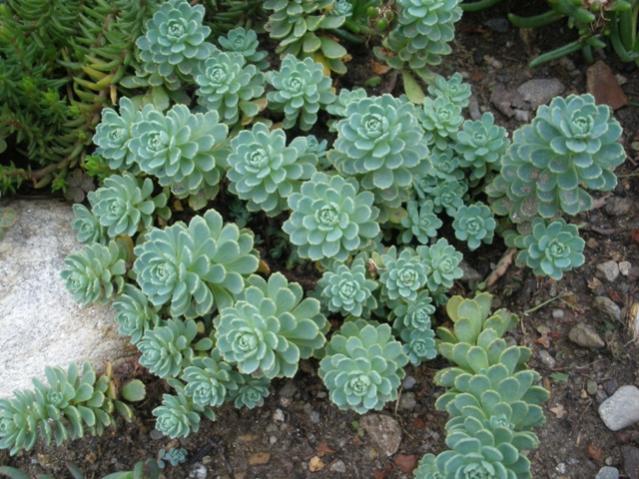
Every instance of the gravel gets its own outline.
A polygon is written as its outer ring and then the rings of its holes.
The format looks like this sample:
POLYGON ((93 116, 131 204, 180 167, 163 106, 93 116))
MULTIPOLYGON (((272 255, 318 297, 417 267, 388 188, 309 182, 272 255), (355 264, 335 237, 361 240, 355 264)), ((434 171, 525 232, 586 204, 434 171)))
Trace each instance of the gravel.
POLYGON ((626 385, 621 387, 610 397, 603 402, 599 407, 598 411, 602 420, 609 429, 613 431, 618 431, 639 421, 639 388, 632 385, 626 385))

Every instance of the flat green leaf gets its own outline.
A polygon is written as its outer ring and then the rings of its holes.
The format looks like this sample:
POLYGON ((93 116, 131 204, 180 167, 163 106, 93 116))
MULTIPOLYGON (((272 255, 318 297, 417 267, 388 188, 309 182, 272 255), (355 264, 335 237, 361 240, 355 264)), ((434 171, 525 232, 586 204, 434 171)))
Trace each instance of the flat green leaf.
POLYGON ((410 101, 416 104, 422 104, 425 98, 425 94, 422 88, 412 74, 406 70, 402 70, 402 79, 405 92, 410 101))

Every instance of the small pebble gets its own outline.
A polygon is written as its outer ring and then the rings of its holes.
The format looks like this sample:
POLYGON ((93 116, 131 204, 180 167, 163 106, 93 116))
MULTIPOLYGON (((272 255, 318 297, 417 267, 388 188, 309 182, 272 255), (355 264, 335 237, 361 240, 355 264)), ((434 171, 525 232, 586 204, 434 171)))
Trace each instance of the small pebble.
POLYGON ((569 332, 569 339, 574 343, 585 348, 597 349, 602 348, 606 345, 603 340, 595 330, 589 325, 582 323, 577 323, 569 332))
POLYGON ((603 274, 606 280, 610 282, 614 282, 617 278, 619 276, 620 272, 619 266, 617 262, 613 260, 610 260, 597 265, 597 269, 603 274))
POLYGON ((561 319, 563 318, 565 314, 564 310, 560 309, 553 309, 552 314, 553 319, 561 319))
POLYGON ((631 446, 623 446, 622 450, 624 469, 628 478, 633 479, 639 479, 639 449, 635 447, 631 446))
POLYGON ((315 424, 319 424, 320 422, 320 416, 319 412, 315 411, 312 411, 309 416, 310 416, 310 421, 315 424))
POLYGON ((329 469, 331 472, 341 473, 345 473, 346 472, 346 468, 345 463, 341 460, 337 460, 333 463, 332 463, 329 469))
POLYGON ((403 382, 403 388, 406 390, 410 390, 414 388, 416 384, 416 379, 412 376, 408 376, 407 375, 403 382))
POLYGON ((617 389, 619 388, 618 385, 617 381, 614 379, 610 379, 605 381, 603 385, 604 389, 609 396, 614 394, 617 389))
POLYGON ((207 477, 207 468, 203 464, 197 463, 191 468, 191 470, 189 474, 189 478, 196 479, 206 479, 207 477))
POLYGON ((284 422, 285 420, 285 416, 282 410, 278 408, 278 409, 275 410, 273 414, 273 420, 277 422, 284 422))
POLYGON ((609 215, 614 216, 622 216, 626 215, 630 212, 633 207, 633 201, 627 198, 615 196, 608 199, 605 204, 604 209, 609 215))
POLYGON ((375 444, 385 455, 389 457, 396 453, 401 443, 402 435, 402 431, 398 422, 391 416, 384 414, 367 414, 360 420, 360 424, 367 434, 373 444, 375 444))
POLYGON ((161 432, 155 429, 153 429, 149 434, 152 440, 159 440, 163 438, 164 436, 161 432))
POLYGON ((610 397, 601 404, 598 409, 599 414, 602 420, 611 431, 618 431, 639 421, 639 389, 632 385, 626 385, 621 387, 610 397))
POLYGON ((621 309, 616 303, 606 296, 597 296, 594 301, 594 305, 599 311, 603 313, 610 319, 618 321, 621 321, 621 309))
POLYGON ((472 95, 470 99, 468 108, 469 114, 472 120, 479 120, 481 116, 481 112, 477 98, 475 95, 472 95))
POLYGON ((539 106, 547 103, 553 98, 561 94, 566 88, 558 78, 538 78, 536 79, 532 79, 525 82, 517 88, 517 90, 523 99, 530 104, 531 109, 535 109, 539 106))
POLYGON ((503 68, 503 64, 500 61, 493 57, 489 55, 484 55, 483 58, 486 63, 495 69, 498 70, 503 68))
POLYGON ((411 410, 415 408, 417 404, 415 397, 415 394, 411 392, 406 392, 408 393, 403 394, 400 399, 399 408, 405 410, 411 410))
POLYGON ((275 436, 270 436, 269 439, 269 443, 272 445, 276 443, 277 441, 277 437, 275 436))
POLYGON ((505 33, 509 31, 511 27, 509 20, 503 17, 493 18, 486 20, 483 24, 490 29, 498 33, 505 33))
POLYGON ((514 116, 516 120, 520 122, 525 123, 529 122, 530 118, 530 112, 528 111, 523 110, 519 109, 515 109, 514 112, 514 116))
POLYGON ((626 261, 622 261, 618 263, 618 265, 620 273, 624 276, 628 276, 629 275, 632 268, 632 266, 630 262, 626 261))
POLYGON ((297 391, 297 387, 293 381, 289 381, 280 389, 279 393, 280 397, 288 398, 292 398, 295 394, 297 391))
POLYGON ((560 474, 565 474, 567 470, 567 467, 565 463, 559 463, 555 468, 556 471, 560 474))
POLYGON ((598 390, 598 386, 596 382, 592 380, 588 380, 586 384, 586 390, 589 395, 594 396, 598 390))
POLYGON ((596 479, 618 479, 619 477, 619 472, 617 468, 608 466, 605 466, 600 469, 595 478, 596 479))
POLYGON ((548 351, 544 350, 540 350, 539 353, 539 357, 541 361, 547 368, 552 369, 556 366, 556 361, 548 351))

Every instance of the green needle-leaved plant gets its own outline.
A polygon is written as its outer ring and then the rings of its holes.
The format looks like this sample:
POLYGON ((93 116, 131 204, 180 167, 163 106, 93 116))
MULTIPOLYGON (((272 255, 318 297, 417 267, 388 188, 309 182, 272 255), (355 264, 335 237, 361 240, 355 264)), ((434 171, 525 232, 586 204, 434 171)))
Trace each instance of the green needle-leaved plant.
POLYGON ((200 62, 211 56, 215 52, 212 43, 205 42, 211 31, 208 26, 203 25, 205 10, 203 5, 192 5, 186 0, 167 0, 155 12, 152 18, 147 21, 144 35, 138 38, 136 43, 141 64, 142 74, 148 76, 149 85, 159 86, 166 82, 172 84, 179 80, 180 76, 191 75, 195 72, 200 62))
POLYGON ((320 363, 319 374, 327 388, 332 402, 343 410, 352 410, 360 414, 373 410, 381 410, 387 402, 397 399, 399 386, 405 374, 403 367, 409 362, 400 342, 394 339, 389 325, 370 322, 360 319, 345 322, 338 332, 333 335, 326 348, 326 354, 320 363))
POLYGON ((419 202, 412 200, 407 202, 406 208, 407 212, 401 219, 402 232, 399 238, 402 243, 407 244, 411 243, 414 237, 420 243, 425 245, 429 243, 431 238, 435 238, 439 229, 443 224, 434 211, 434 205, 431 200, 427 200, 419 202))
POLYGON ((127 283, 112 305, 115 312, 115 321, 118 326, 118 332, 122 335, 129 336, 132 344, 137 344, 148 330, 153 329, 160 321, 158 312, 153 306, 149 304, 147 297, 137 288, 127 283))
POLYGON ((447 78, 437 74, 428 86, 428 92, 430 96, 434 98, 441 97, 445 98, 462 109, 466 108, 469 104, 470 98, 472 94, 470 84, 464 82, 462 75, 458 73, 454 73, 451 77, 447 78))
POLYGON ((263 210, 268 216, 276 216, 286 209, 287 199, 292 193, 298 191, 302 181, 309 179, 315 171, 318 156, 308 153, 308 141, 303 137, 297 137, 287 147, 285 131, 281 129, 271 130, 262 123, 257 123, 249 130, 242 130, 231 142, 231 152, 228 159, 229 169, 227 176, 229 183, 229 190, 243 200, 248 200, 247 209, 252 212, 263 210))
POLYGON ((469 249, 472 251, 478 248, 482 243, 487 244, 492 244, 494 233, 496 226, 496 221, 493 216, 492 212, 488 206, 481 202, 478 202, 467 206, 462 206, 456 213, 453 223, 453 227, 456 238, 467 243, 469 249))
POLYGON ((181 222, 163 229, 153 228, 146 234, 143 242, 138 244, 134 250, 136 257, 133 268, 138 284, 154 306, 159 307, 168 304, 170 313, 173 317, 184 316, 191 318, 206 315, 215 309, 231 305, 234 297, 240 294, 244 287, 244 278, 258 269, 258 259, 253 250, 253 234, 241 229, 232 223, 224 223, 220 214, 211 208, 202 216, 193 217, 188 226, 181 222))
POLYGON ((499 170, 501 166, 501 161, 508 147, 507 132, 505 128, 495 125, 493 113, 485 112, 479 120, 470 120, 464 121, 462 128, 456 135, 454 147, 459 159, 461 167, 471 169, 470 180, 479 180, 486 176, 489 170, 499 170))
POLYGON ((64 259, 64 265, 61 275, 67 289, 78 304, 85 305, 96 303, 103 303, 109 300, 123 288, 126 269, 126 254, 117 242, 111 241, 107 246, 97 243, 90 243, 81 250, 70 254, 64 259))
POLYGON ((352 254, 365 247, 379 234, 380 230, 377 220, 379 212, 373 204, 373 194, 366 191, 360 192, 356 181, 339 176, 316 172, 310 179, 302 184, 300 191, 289 196, 288 205, 292 212, 289 218, 282 226, 282 230, 287 233, 292 244, 296 246, 299 256, 313 260, 332 259, 344 261, 352 254))
POLYGON ((622 133, 622 126, 612 116, 611 109, 606 105, 596 105, 593 95, 586 94, 554 98, 549 105, 540 106, 532 122, 515 131, 512 144, 503 162, 501 172, 489 190, 489 195, 496 198, 492 205, 497 214, 506 215, 515 223, 529 222, 536 217, 553 218, 562 214, 574 215, 592 208, 592 198, 587 190, 610 191, 618 184, 613 170, 625 160, 625 152, 619 140, 622 133))
POLYGON ((201 408, 221 406, 234 391, 238 388, 237 384, 233 381, 233 373, 231 365, 221 359, 214 349, 212 356, 201 357, 197 357, 182 372, 181 378, 185 383, 184 391, 186 395, 190 396, 195 404, 201 408))
POLYGON ((367 278, 367 264, 364 257, 356 257, 350 265, 335 262, 324 273, 317 284, 320 300, 330 312, 339 313, 346 317, 350 316, 359 317, 377 308, 377 302, 373 293, 379 286, 376 280, 367 278))
POLYGON ((266 76, 267 80, 274 89, 267 94, 268 106, 274 111, 281 112, 285 115, 282 124, 284 128, 289 129, 297 125, 304 131, 309 131, 317 121, 319 109, 330 104, 335 100, 330 77, 324 75, 322 66, 309 58, 299 60, 291 55, 286 55, 283 59, 279 70, 268 72, 266 76))
POLYGON ((424 132, 414 114, 414 107, 405 101, 387 94, 377 97, 366 98, 350 102, 346 108, 346 116, 336 124, 338 134, 333 150, 329 152, 329 158, 339 172, 345 175, 358 177, 363 189, 390 192, 386 195, 390 202, 398 198, 398 189, 409 187, 428 152, 424 138, 424 132))
POLYGON ((84 205, 78 203, 73 205, 72 209, 73 213, 72 227, 76 235, 77 240, 81 243, 85 244, 92 243, 105 243, 107 236, 105 230, 101 225, 97 217, 84 205))
POLYGON ((270 393, 269 389, 270 379, 263 377, 257 378, 250 375, 236 374, 235 379, 238 389, 232 393, 232 398, 234 406, 238 409, 243 408, 252 409, 263 406, 264 400, 270 393))
POLYGON ((161 378, 177 377, 185 367, 191 364, 196 351, 206 351, 212 348, 212 342, 210 338, 205 338, 195 341, 197 334, 197 324, 192 320, 171 319, 147 331, 136 346, 142 352, 139 362, 151 372, 161 378))
POLYGON ((532 222, 530 233, 515 238, 515 246, 520 249, 515 262, 520 266, 529 266, 537 276, 548 276, 556 280, 560 280, 565 272, 582 266, 585 261, 584 250, 585 242, 579 235, 577 226, 567 223, 562 219, 556 220, 548 224, 539 218, 532 222))
POLYGON ((235 52, 241 54, 244 58, 246 63, 255 65, 261 70, 266 70, 269 66, 269 64, 266 51, 259 50, 259 44, 257 34, 254 30, 241 27, 235 27, 217 39, 221 49, 227 52, 235 52))
POLYGON ((240 53, 230 52, 223 52, 216 50, 214 54, 202 62, 199 70, 195 75, 195 81, 197 85, 196 94, 198 98, 198 104, 208 110, 213 110, 217 112, 221 121, 228 125, 235 125, 240 119, 240 112, 248 119, 255 117, 260 111, 260 106, 256 100, 264 94, 264 76, 254 64, 245 65, 245 59, 240 53))
POLYGON ((246 288, 232 306, 221 309, 220 314, 215 320, 215 332, 216 346, 224 359, 236 366, 242 374, 253 374, 271 379, 278 377, 293 377, 297 371, 300 360, 308 358, 326 342, 324 332, 328 325, 325 317, 321 314, 319 301, 312 298, 303 299, 303 290, 298 283, 289 283, 281 273, 274 273, 266 280, 256 274, 248 278, 246 288))
POLYGON ((424 102, 420 117, 421 123, 426 133, 425 138, 430 148, 444 150, 450 149, 463 122, 463 116, 461 112, 461 108, 451 100, 445 97, 439 97, 433 98, 427 97, 424 102))
POLYGON ((382 285, 382 289, 383 295, 392 301, 398 300, 413 301, 417 298, 418 291, 427 284, 428 266, 421 257, 425 254, 427 247, 423 246, 417 247, 417 250, 409 247, 402 248, 398 254, 396 247, 392 246, 388 250, 381 258, 383 266, 380 270, 380 276, 379 280, 382 285))
POLYGON ((133 135, 132 131, 132 127, 140 118, 140 112, 137 106, 127 97, 122 97, 119 102, 119 113, 111 108, 104 108, 101 112, 101 122, 97 125, 93 139, 93 143, 97 146, 95 153, 105 159, 109 168, 113 170, 122 169, 130 169, 134 170, 136 167, 134 154, 129 150, 128 145, 133 135))
POLYGON ((139 180, 129 173, 123 173, 123 175, 111 175, 105 179, 103 185, 95 191, 89 192, 87 196, 91 205, 92 211, 100 223, 106 230, 107 235, 112 238, 119 236, 133 236, 141 229, 147 230, 152 225, 154 212, 167 220, 170 214, 170 209, 166 208, 168 197, 164 192, 152 197, 154 186, 152 180, 148 178, 139 180))
POLYGON ((150 103, 141 111, 141 119, 133 125, 133 137, 129 144, 129 148, 135 156, 141 170, 148 174, 156 176, 161 186, 170 186, 173 193, 180 198, 195 194, 206 188, 215 193, 221 176, 220 167, 224 162, 228 153, 227 137, 228 127, 219 121, 218 113, 214 111, 204 113, 191 113, 186 105, 176 104, 165 115, 150 103))

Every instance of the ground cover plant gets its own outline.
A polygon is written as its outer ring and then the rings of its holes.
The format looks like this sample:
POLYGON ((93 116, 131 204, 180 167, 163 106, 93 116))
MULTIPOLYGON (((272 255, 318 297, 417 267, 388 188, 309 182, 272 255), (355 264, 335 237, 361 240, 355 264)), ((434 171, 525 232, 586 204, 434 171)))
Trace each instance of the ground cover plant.
MULTIPOLYGON (((171 388, 153 412, 156 430, 171 438, 183 438, 199 430, 204 419, 214 420, 221 404, 250 409, 262 406, 273 379, 295 377, 302 359, 317 359, 319 374, 335 407, 364 414, 396 401, 407 364, 417 366, 440 355, 454 365, 438 372, 435 382, 447 390, 436 403, 451 416, 446 428, 446 451, 424 457, 415 473, 416 478, 493 477, 533 477, 527 454, 540 443, 532 429, 543 423, 542 405, 548 396, 537 373, 526 366, 531 351, 503 339, 518 319, 504 309, 491 313, 491 295, 479 292, 474 298, 448 297, 454 283, 462 277, 461 260, 500 238, 517 251, 516 262, 539 276, 557 279, 584 263, 584 243, 572 218, 592 207, 592 191, 610 191, 616 186, 615 168, 625 160, 620 127, 608 107, 597 105, 591 95, 562 96, 539 108, 534 118, 509 136, 489 112, 477 120, 464 119, 472 90, 459 73, 446 78, 430 71, 447 53, 463 8, 459 1, 399 0, 392 15, 378 2, 268 0, 262 7, 265 34, 246 28, 224 29, 219 19, 224 11, 181 0, 154 3, 133 45, 131 66, 121 79, 124 95, 100 111, 88 171, 100 185, 74 211, 73 229, 84 248, 68 256, 61 276, 78 303, 113 302, 118 328, 140 351, 139 363, 171 388), (362 87, 338 88, 336 80, 348 67, 348 44, 377 34, 376 57, 401 73, 405 95, 376 94, 362 87), (290 257, 285 269, 263 242, 280 225, 279 253, 290 257), (277 41, 276 56, 267 56, 258 39, 277 41), (292 272, 297 270, 311 278, 310 287, 292 272), (448 321, 437 320, 437 308, 447 310, 448 321)), ((21 431, 48 436, 48 423, 37 406, 15 414, 20 397, 0 403, 0 446, 14 453, 34 447, 21 431)))

